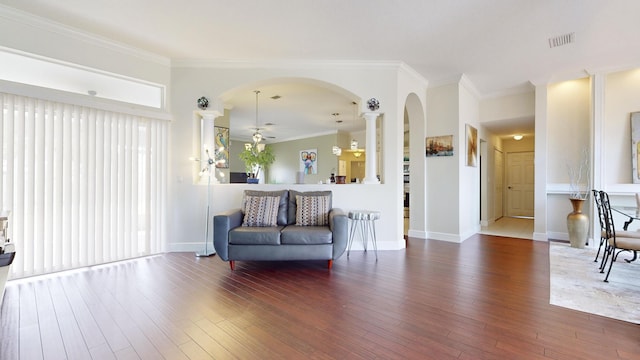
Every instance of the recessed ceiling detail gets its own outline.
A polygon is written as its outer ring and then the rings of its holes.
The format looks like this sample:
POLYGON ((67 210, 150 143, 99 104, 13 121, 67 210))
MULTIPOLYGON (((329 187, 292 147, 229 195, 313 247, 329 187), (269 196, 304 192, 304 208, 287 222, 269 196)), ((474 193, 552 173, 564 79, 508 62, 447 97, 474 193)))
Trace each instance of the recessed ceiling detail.
POLYGON ((574 32, 562 35, 551 38, 548 39, 549 44, 550 48, 567 45, 571 43, 575 42, 575 32, 574 32))

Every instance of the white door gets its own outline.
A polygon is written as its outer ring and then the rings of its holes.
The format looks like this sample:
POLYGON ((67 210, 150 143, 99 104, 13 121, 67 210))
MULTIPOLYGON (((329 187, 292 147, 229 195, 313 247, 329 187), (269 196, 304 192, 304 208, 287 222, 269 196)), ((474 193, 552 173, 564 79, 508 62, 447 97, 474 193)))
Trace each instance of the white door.
POLYGON ((494 149, 495 164, 494 169, 494 220, 498 220, 499 218, 503 217, 503 203, 504 181, 504 157, 503 152, 497 149, 494 149))
POLYGON ((533 217, 534 213, 534 152, 521 152, 517 153, 507 153, 507 169, 506 173, 507 183, 506 199, 507 211, 507 216, 514 216, 533 217))

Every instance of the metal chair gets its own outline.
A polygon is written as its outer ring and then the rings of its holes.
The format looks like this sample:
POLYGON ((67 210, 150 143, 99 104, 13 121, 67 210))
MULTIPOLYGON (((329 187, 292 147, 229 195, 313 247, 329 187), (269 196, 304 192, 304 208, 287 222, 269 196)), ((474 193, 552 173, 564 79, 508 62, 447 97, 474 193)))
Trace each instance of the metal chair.
POLYGON ((628 262, 635 260, 637 251, 640 251, 640 238, 622 236, 616 233, 608 194, 600 190, 599 195, 605 219, 605 235, 607 239, 607 245, 603 257, 603 265, 601 268, 601 273, 604 273, 604 266, 610 257, 609 267, 604 281, 607 282, 614 262, 616 261, 619 254, 624 251, 634 251, 634 258, 630 260, 624 259, 628 262))
MULTIPOLYGON (((608 240, 606 230, 606 224, 605 215, 602 206, 602 201, 600 197, 600 190, 592 190, 593 194, 593 198, 597 209, 601 232, 600 233, 600 240, 598 250, 593 262, 597 262, 600 253, 603 246, 607 247, 606 246, 608 240)), ((601 269, 604 264, 604 261, 601 265, 601 269)), ((604 252, 603 254, 603 260, 604 258, 604 252)))

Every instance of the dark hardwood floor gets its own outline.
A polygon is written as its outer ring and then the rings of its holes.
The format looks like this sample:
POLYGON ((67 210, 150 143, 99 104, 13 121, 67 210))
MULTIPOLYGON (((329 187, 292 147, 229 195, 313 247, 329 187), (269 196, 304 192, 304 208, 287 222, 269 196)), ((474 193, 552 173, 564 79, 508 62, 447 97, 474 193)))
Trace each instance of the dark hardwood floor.
POLYGON ((408 249, 400 251, 380 251, 377 263, 373 253, 354 252, 335 261, 332 270, 326 270, 326 262, 237 262, 235 271, 217 257, 197 258, 191 253, 175 253, 98 267, 79 272, 9 283, 0 313, 0 359, 383 359, 640 359, 640 326, 550 305, 548 244, 527 240, 478 235, 460 244, 409 239, 408 249))

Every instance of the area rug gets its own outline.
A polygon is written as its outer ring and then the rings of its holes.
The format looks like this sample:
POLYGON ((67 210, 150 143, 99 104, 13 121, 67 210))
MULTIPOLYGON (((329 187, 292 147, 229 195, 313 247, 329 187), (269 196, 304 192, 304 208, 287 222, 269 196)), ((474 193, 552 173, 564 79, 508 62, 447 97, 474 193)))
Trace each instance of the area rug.
POLYGON ((590 248, 578 249, 562 243, 550 243, 549 255, 550 261, 550 304, 634 323, 640 324, 640 259, 632 263, 628 263, 622 259, 629 259, 631 254, 622 253, 614 264, 608 283, 603 282, 605 274, 599 272, 599 263, 593 261, 597 249, 590 248))

